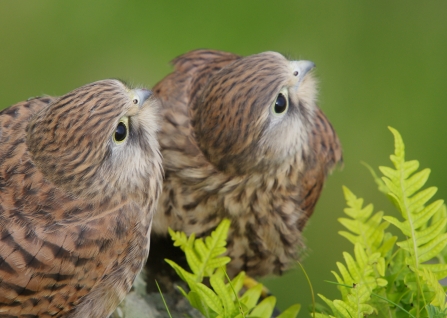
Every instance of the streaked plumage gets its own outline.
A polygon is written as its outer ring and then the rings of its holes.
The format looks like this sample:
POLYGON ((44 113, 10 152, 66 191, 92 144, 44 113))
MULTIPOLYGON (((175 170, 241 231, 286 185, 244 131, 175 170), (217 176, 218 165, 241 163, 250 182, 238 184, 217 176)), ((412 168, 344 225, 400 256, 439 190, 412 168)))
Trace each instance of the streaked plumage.
POLYGON ((131 89, 118 80, 104 80, 83 86, 59 98, 48 97, 34 98, 0 111, 0 317, 107 317, 125 296, 147 257, 152 217, 161 189, 162 176, 161 159, 156 134, 158 127, 158 102, 151 96, 151 92, 143 89, 131 89))
POLYGON ((326 117, 316 104, 316 82, 309 72, 314 63, 306 61, 289 61, 279 53, 267 52, 246 57, 241 57, 230 53, 206 50, 196 50, 181 56, 173 61, 175 70, 154 87, 154 94, 161 100, 163 120, 159 137, 165 173, 163 191, 154 221, 153 236, 165 236, 169 227, 190 234, 194 232, 199 236, 207 234, 224 218, 231 218, 232 224, 229 235, 228 253, 233 259, 228 268, 231 275, 243 269, 252 275, 278 274, 286 270, 298 256, 303 247, 301 231, 312 213, 327 175, 342 158, 340 143, 334 130, 326 117))

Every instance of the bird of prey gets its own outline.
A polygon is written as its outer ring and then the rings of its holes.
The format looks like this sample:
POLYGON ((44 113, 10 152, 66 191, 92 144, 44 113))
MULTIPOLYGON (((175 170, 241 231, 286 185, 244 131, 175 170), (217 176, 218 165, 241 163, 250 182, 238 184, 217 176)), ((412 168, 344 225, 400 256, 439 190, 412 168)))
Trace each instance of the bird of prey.
POLYGON ((35 98, 12 106, 0 112, 0 317, 107 317, 125 296, 147 258, 152 217, 162 188, 161 156, 156 135, 158 128, 158 103, 150 91, 143 89, 131 89, 119 80, 103 80, 86 85, 58 98, 50 97, 35 98))
POLYGON ((340 142, 331 124, 317 105, 317 84, 310 71, 315 65, 309 61, 290 61, 277 52, 267 52, 245 57, 225 52, 209 50, 195 50, 173 60, 174 70, 153 88, 154 94, 162 103, 162 122, 159 140, 162 153, 165 179, 152 230, 153 239, 166 235, 168 227, 201 236, 209 234, 224 217, 232 220, 228 241, 228 255, 233 259, 227 268, 230 276, 244 269, 249 275, 256 276, 281 273, 292 265, 304 247, 301 233, 306 222, 313 212, 327 175, 343 159, 340 142))

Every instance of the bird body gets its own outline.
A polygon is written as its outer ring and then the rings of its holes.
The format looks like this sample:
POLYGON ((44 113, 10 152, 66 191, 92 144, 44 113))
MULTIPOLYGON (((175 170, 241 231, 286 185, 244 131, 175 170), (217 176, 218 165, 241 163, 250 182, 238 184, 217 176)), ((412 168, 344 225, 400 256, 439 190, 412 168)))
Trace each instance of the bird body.
POLYGON ((156 85, 152 90, 162 103, 162 123, 159 138, 165 174, 163 190, 155 217, 152 236, 165 236, 168 227, 201 236, 209 234, 223 218, 230 218, 231 224, 227 247, 232 260, 227 269, 232 276, 242 269, 255 276, 280 273, 289 268, 303 247, 301 231, 314 209, 327 175, 342 158, 339 140, 329 121, 316 104, 316 83, 309 71, 315 65, 308 61, 289 61, 279 53, 267 52, 246 57, 241 57, 231 53, 207 50, 196 50, 181 56, 173 61, 175 70, 156 85))
POLYGON ((158 128, 157 117, 157 103, 148 90, 129 88, 118 80, 105 80, 86 85, 58 98, 49 97, 35 98, 12 106, 0 112, 0 317, 107 317, 126 295, 147 257, 152 217, 161 190, 162 172, 156 132, 158 128))

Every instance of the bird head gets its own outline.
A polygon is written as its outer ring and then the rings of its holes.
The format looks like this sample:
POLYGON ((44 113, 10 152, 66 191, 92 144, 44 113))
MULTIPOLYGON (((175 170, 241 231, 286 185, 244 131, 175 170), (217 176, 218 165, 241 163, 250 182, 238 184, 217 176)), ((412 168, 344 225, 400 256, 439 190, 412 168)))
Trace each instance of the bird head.
POLYGON ((145 89, 131 89, 119 80, 103 80, 83 86, 57 99, 34 116, 27 127, 27 145, 34 163, 43 174, 45 179, 74 196, 94 201, 109 201, 117 203, 129 197, 133 197, 144 204, 148 197, 147 193, 151 189, 158 192, 156 180, 161 180, 161 158, 156 134, 158 129, 158 101, 153 97, 151 92, 145 89))
POLYGON ((197 141, 205 156, 221 171, 238 174, 246 174, 256 171, 261 172, 272 171, 287 162, 299 163, 310 151, 308 141, 312 128, 315 115, 317 90, 315 80, 310 73, 315 64, 309 61, 290 61, 280 54, 273 51, 241 58, 227 65, 215 74, 204 87, 200 96, 193 101, 192 109, 193 115, 192 123, 197 141))

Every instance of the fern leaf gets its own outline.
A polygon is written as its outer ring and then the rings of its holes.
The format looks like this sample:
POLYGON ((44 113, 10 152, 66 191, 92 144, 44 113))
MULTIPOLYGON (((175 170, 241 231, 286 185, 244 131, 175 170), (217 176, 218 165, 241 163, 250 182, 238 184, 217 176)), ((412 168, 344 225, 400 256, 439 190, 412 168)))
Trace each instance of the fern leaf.
POLYGON ((207 318, 216 318, 219 316, 209 307, 208 307, 204 301, 199 293, 195 291, 190 291, 186 297, 192 306, 197 309, 207 318))
MULTIPOLYGON (((407 207, 406 207, 409 213, 415 213, 420 211, 422 207, 424 207, 427 202, 434 196, 437 191, 437 187, 430 187, 415 194, 411 197, 410 198, 406 192, 405 195, 407 195, 407 207)), ((415 228, 419 228, 418 224, 415 224, 415 228)), ((417 220, 416 218, 415 221, 417 220)))
MULTIPOLYGON (((395 144, 396 142, 396 138, 398 139, 397 142, 400 143, 401 147, 400 151, 401 155, 398 156, 396 151, 396 156, 391 155, 390 157, 392 162, 395 164, 402 161, 404 163, 402 163, 404 171, 403 177, 406 179, 415 172, 419 169, 419 162, 416 160, 404 161, 405 152, 404 149, 404 144, 402 139, 399 133, 398 133, 396 129, 393 134, 395 138, 395 144), (393 158, 395 158, 394 160, 393 162, 393 158), (396 158, 399 157, 398 159, 396 158)), ((420 187, 424 186, 421 182, 420 187)))
POLYGON ((185 247, 188 246, 192 247, 195 238, 195 234, 194 233, 188 238, 184 232, 177 232, 173 230, 170 228, 168 228, 169 233, 171 237, 174 242, 174 246, 178 246, 179 247, 184 251, 185 251, 185 247))
MULTIPOLYGON (((222 256, 222 257, 211 259, 208 262, 208 267, 210 271, 214 270, 214 269, 223 267, 231 261, 231 258, 227 256, 222 256)), ((210 276, 209 273, 205 276, 210 276)))
POLYGON ((340 291, 342 295, 342 299, 347 299, 347 297, 349 293, 349 288, 348 288, 342 285, 345 285, 343 280, 336 272, 332 271, 331 272, 335 277, 339 285, 338 288, 340 291))
MULTIPOLYGON (((355 259, 348 253, 343 253, 346 264, 338 263, 337 264, 341 277, 334 273, 337 281, 346 286, 339 286, 342 292, 343 300, 334 300, 330 305, 336 317, 362 317, 366 314, 371 314, 375 308, 368 304, 371 296, 372 290, 378 286, 372 265, 380 258, 380 253, 375 253, 369 256, 365 252, 360 244, 355 244, 355 259), (353 286, 353 288, 344 287, 347 286, 353 286)), ((379 281, 382 286, 388 283, 383 279, 379 281)), ((327 303, 327 299, 322 298, 327 303)))
POLYGON ((264 299, 251 311, 249 316, 246 318, 269 318, 271 317, 275 307, 276 302, 276 298, 273 296, 269 296, 264 299))
POLYGON ((430 169, 425 169, 418 172, 416 173, 407 180, 405 184, 406 185, 405 192, 406 192, 408 196, 412 196, 415 193, 425 184, 429 177, 430 173, 430 169))
MULTIPOLYGON (((225 252, 226 240, 231 222, 227 219, 224 219, 217 227, 215 231, 213 231, 209 237, 206 237, 205 241, 208 252, 203 256, 202 260, 205 264, 211 260, 216 260, 219 256, 225 252)), ((208 263, 208 277, 210 272, 214 269, 223 265, 220 263, 214 262, 216 263, 208 263), (212 267, 216 265, 217 267, 212 267)), ((203 266, 200 274, 206 273, 207 267, 203 266)), ((227 257, 222 257, 226 260, 226 264, 231 260, 227 257)))
POLYGON ((297 317, 301 308, 301 305, 297 304, 291 306, 282 312, 277 318, 293 318, 297 317))
MULTIPOLYGON (((341 273, 343 279, 339 282, 347 285, 351 285, 355 282, 354 281, 350 274, 348 270, 343 263, 337 262, 336 264, 340 273, 341 273)), ((347 253, 346 253, 346 254, 350 255, 347 253)))
MULTIPOLYGON (((437 222, 439 221, 447 218, 447 208, 445 204, 442 204, 442 205, 438 210, 433 216, 431 221, 433 222, 437 222)), ((447 230, 447 227, 446 228, 447 230)))
POLYGON ((194 275, 190 273, 185 270, 180 266, 171 260, 165 259, 166 262, 176 271, 177 275, 179 275, 182 280, 186 282, 189 286, 194 286, 196 280, 194 275))
POLYGON ((227 289, 230 294, 231 292, 232 298, 233 302, 234 301, 242 288, 244 286, 245 272, 242 271, 230 281, 232 282, 227 283, 227 289))
POLYGON ((178 289, 184 297, 188 298, 188 294, 181 286, 177 286, 178 289))
POLYGON ((203 279, 203 275, 198 275, 203 273, 203 269, 206 265, 198 255, 194 248, 196 244, 194 244, 194 247, 185 246, 184 250, 187 262, 190 268, 195 275, 196 277, 196 282, 201 282, 203 279))
MULTIPOLYGON (((378 167, 383 176, 379 179, 372 168, 367 166, 375 179, 380 191, 384 192, 400 212, 401 217, 384 216, 382 212, 374 213, 372 204, 363 207, 363 199, 356 197, 347 187, 343 188, 347 206, 344 211, 347 216, 339 219, 345 230, 338 233, 354 244, 354 256, 343 252, 345 263, 337 263, 338 273, 333 272, 342 295, 342 299, 332 301, 319 295, 330 308, 334 317, 361 317, 375 313, 377 315, 397 318, 404 317, 446 317, 447 312, 444 289, 437 280, 447 277, 447 209, 442 199, 429 203, 438 190, 434 187, 423 188, 430 175, 430 169, 419 170, 419 162, 415 160, 405 161, 405 146, 399 132, 389 127, 394 136, 394 153, 390 157, 393 167, 378 167), (396 243, 397 238, 386 231, 390 223, 406 236, 405 240, 396 243), (394 245, 401 248, 392 254, 394 245), (434 264, 433 260, 440 260, 439 264, 434 264)), ((330 316, 319 313, 316 317, 321 318, 330 316)))
POLYGON ((397 187, 392 183, 389 185, 385 183, 389 181, 387 180, 392 180, 398 178, 399 176, 397 171, 389 167, 384 166, 380 166, 379 169, 385 177, 389 178, 388 179, 384 179, 382 176, 383 183, 384 182, 386 187, 389 193, 390 186, 394 188, 396 190, 393 192, 398 192, 399 190, 399 188, 397 187))
MULTIPOLYGON (((444 233, 445 226, 447 223, 447 219, 443 219, 445 220, 440 220, 439 222, 435 223, 428 227, 423 230, 416 232, 416 239, 419 245, 422 245, 430 242, 446 233, 444 233)), ((410 244, 407 239, 407 241, 401 242, 401 245, 405 244, 406 245, 410 244)))
MULTIPOLYGON (((188 238, 185 233, 169 230, 175 245, 181 247, 185 254, 192 273, 188 272, 171 260, 165 260, 189 286, 190 292, 188 293, 180 287, 177 288, 188 300, 193 307, 197 309, 207 318, 243 318, 251 311, 250 317, 270 317, 277 299, 271 295, 257 305, 263 287, 261 283, 249 288, 239 300, 237 295, 243 286, 245 273, 241 272, 231 282, 225 271, 225 265, 230 261, 229 257, 220 255, 226 252, 226 240, 230 224, 230 220, 223 220, 211 235, 203 239, 195 239, 194 234, 188 238), (211 288, 202 283, 204 277, 209 277, 211 288)), ((290 308, 282 317, 287 318, 295 318, 299 310, 299 305, 290 308)))
POLYGON ((385 256, 390 252, 391 252, 394 246, 396 241, 397 241, 397 237, 396 236, 392 236, 391 233, 385 233, 384 238, 382 244, 377 251, 383 256, 385 256))
POLYGON ((245 292, 240 299, 240 302, 248 308, 253 308, 257 303, 261 295, 263 285, 259 283, 258 284, 252 287, 245 292))
POLYGON ((220 297, 218 297, 214 291, 205 285, 201 283, 197 283, 194 288, 197 293, 200 294, 200 299, 203 300, 207 307, 211 309, 216 313, 220 315, 224 314, 223 313, 223 307, 222 302, 220 297))
POLYGON ((396 169, 385 167, 379 167, 384 175, 383 180, 388 189, 389 195, 398 206, 405 221, 401 222, 397 218, 389 217, 385 217, 386 220, 401 230, 409 239, 396 244, 405 250, 409 253, 407 264, 417 271, 419 265, 437 256, 447 244, 447 235, 444 235, 446 223, 441 223, 433 224, 429 227, 425 227, 428 222, 439 210, 443 205, 443 200, 438 200, 426 206, 427 203, 438 190, 434 187, 421 190, 428 178, 430 173, 430 169, 425 169, 419 172, 415 173, 419 167, 419 163, 415 160, 409 161, 405 161, 405 151, 404 144, 400 135, 396 130, 390 127, 395 139, 395 154, 390 157, 396 169))
MULTIPOLYGON (((443 227, 445 223, 447 220, 443 220, 439 222, 438 223, 431 226, 422 231, 416 233, 416 239, 419 244, 422 245, 429 242, 431 243, 425 246, 431 246, 434 240, 438 238, 443 235, 443 227)), ((400 241, 398 245, 406 250, 409 250, 413 248, 413 240, 409 239, 406 240, 401 242, 400 241)))
POLYGON ((400 222, 397 218, 390 216, 384 216, 384 220, 385 220, 395 226, 402 231, 402 233, 406 236, 410 236, 412 232, 411 227, 405 222, 400 222))
POLYGON ((333 303, 334 302, 330 300, 324 296, 320 294, 317 295, 329 306, 329 307, 332 311, 332 312, 335 316, 319 314, 316 315, 316 317, 334 317, 338 318, 343 317, 336 307, 333 303))
POLYGON ((347 202, 348 208, 345 208, 344 211, 347 215, 354 219, 358 219, 365 220, 369 218, 373 211, 373 207, 371 203, 364 208, 362 208, 363 204, 363 199, 361 198, 357 198, 354 194, 354 193, 349 190, 350 189, 345 186, 342 187, 346 202, 347 202))
POLYGON ((447 309, 443 309, 442 311, 439 307, 436 307, 430 304, 430 305, 427 306, 427 311, 429 314, 429 318, 443 318, 447 317, 447 309))
POLYGON ((236 315, 237 314, 237 310, 235 306, 234 302, 232 298, 232 293, 228 291, 228 290, 224 281, 220 275, 212 275, 210 278, 210 283, 214 290, 216 292, 220 299, 223 305, 223 316, 226 317, 232 317, 236 315))
POLYGON ((356 303, 356 299, 355 298, 351 298, 351 303, 348 303, 344 301, 338 300, 334 300, 333 303, 334 306, 337 310, 342 316, 343 317, 362 317, 366 314, 372 314, 374 310, 370 305, 367 305, 353 306, 353 302, 352 299, 354 299, 354 303, 356 303))
MULTIPOLYGON (((430 169, 424 169, 418 172, 419 164, 416 160, 405 161, 405 147, 400 135, 395 129, 391 128, 395 141, 395 153, 390 158, 395 168, 379 167, 383 175, 382 179, 388 190, 388 196, 398 208, 404 220, 400 221, 392 216, 383 218, 401 230, 407 239, 396 244, 406 252, 405 262, 415 274, 407 273, 403 278, 412 292, 408 296, 417 298, 407 300, 412 303, 416 302, 415 310, 425 306, 425 300, 431 302, 433 297, 441 297, 435 291, 427 289, 430 284, 445 275, 447 267, 443 264, 422 264, 436 258, 447 245, 447 233, 445 233, 447 222, 445 218, 445 208, 442 200, 438 200, 432 203, 428 203, 437 192, 437 188, 433 187, 422 189, 427 181, 430 174, 430 169), (444 214, 444 218, 439 217, 444 214)), ((433 288, 438 286, 433 283, 433 288)))
POLYGON ((420 273, 423 278, 426 282, 426 285, 433 291, 435 295, 432 299, 431 304, 438 307, 442 309, 443 311, 445 307, 446 295, 443 288, 438 281, 437 277, 435 276, 433 272, 424 268, 420 273))
POLYGON ((210 236, 205 239, 205 242, 200 238, 193 241, 193 244, 184 244, 184 250, 188 264, 196 277, 196 282, 201 282, 203 278, 212 274, 216 268, 220 267, 228 263, 231 260, 227 257, 219 255, 225 252, 226 239, 230 224, 230 220, 224 219, 211 234, 210 236))
POLYGON ((425 269, 424 268, 428 270, 434 274, 438 280, 445 279, 443 278, 447 277, 447 264, 421 264, 420 267, 421 269, 425 269))
POLYGON ((389 225, 387 222, 383 222, 383 212, 378 212, 373 215, 373 205, 369 204, 363 208, 363 199, 357 197, 344 185, 343 190, 348 207, 343 210, 352 219, 344 218, 340 218, 339 222, 351 232, 341 231, 338 233, 346 238, 353 244, 360 243, 362 247, 368 250, 368 255, 379 251, 383 257, 389 252, 397 238, 394 238, 387 236, 387 246, 383 246, 385 235, 385 231, 389 225))
POLYGON ((353 313, 355 310, 355 308, 354 308, 345 302, 338 299, 336 299, 333 301, 334 307, 338 310, 336 311, 342 315, 342 317, 350 318, 359 317, 354 315, 356 314, 350 314, 353 313))
POLYGON ((419 256, 418 258, 421 264, 422 263, 428 261, 436 257, 446 245, 447 243, 447 233, 445 233, 441 236, 436 237, 428 243, 418 248, 418 252, 419 256))
POLYGON ((331 301, 323 297, 321 297, 330 307, 335 317, 362 317, 378 311, 370 304, 373 290, 386 287, 389 282, 385 279, 386 263, 384 257, 390 253, 397 238, 386 232, 385 231, 390 224, 383 221, 383 212, 378 212, 373 215, 373 206, 370 204, 363 208, 363 199, 356 197, 348 188, 344 187, 343 188, 348 207, 344 211, 352 219, 344 218, 338 219, 349 231, 341 231, 340 234, 350 240, 354 245, 354 257, 344 251, 343 255, 346 265, 338 262, 337 265, 340 275, 334 272, 333 273, 337 281, 340 285, 339 288, 342 294, 342 300, 337 300, 331 301), (354 286, 350 289, 348 286, 354 286))
POLYGON ((417 228, 419 228, 427 224, 430 218, 431 218, 442 208, 443 204, 443 200, 437 200, 421 210, 419 213, 415 214, 415 220, 414 220, 416 229, 417 228))

